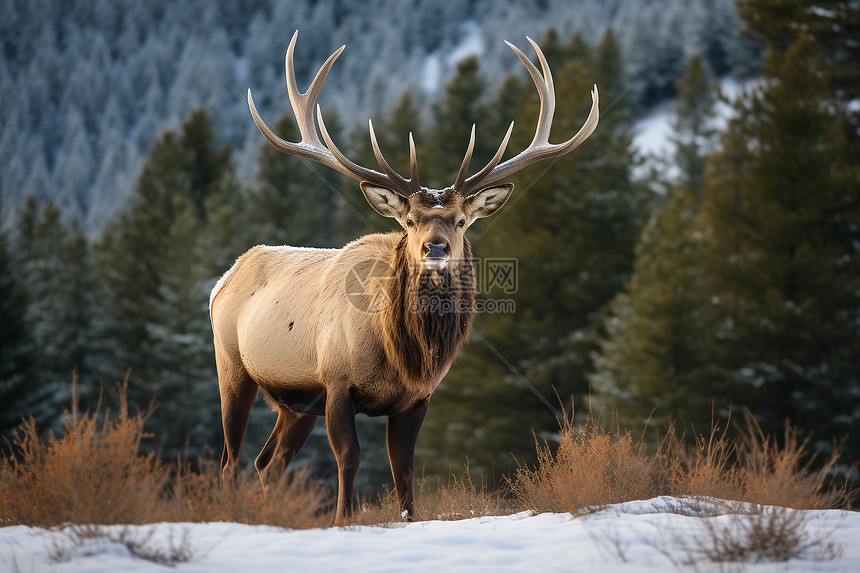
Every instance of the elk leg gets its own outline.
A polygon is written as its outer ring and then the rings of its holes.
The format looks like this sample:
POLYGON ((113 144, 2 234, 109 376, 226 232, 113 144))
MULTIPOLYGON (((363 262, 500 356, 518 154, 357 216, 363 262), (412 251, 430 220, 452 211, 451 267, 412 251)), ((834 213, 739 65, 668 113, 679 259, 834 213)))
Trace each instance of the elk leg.
POLYGON ((429 406, 429 399, 424 399, 409 410, 398 415, 389 417, 386 432, 387 448, 398 501, 404 516, 408 521, 412 521, 414 515, 413 504, 414 497, 413 486, 413 470, 415 446, 419 432, 429 406))
POLYGON ((258 392, 258 387, 243 368, 228 364, 216 355, 217 361, 221 402, 222 423, 224 434, 224 448, 221 461, 221 475, 224 482, 229 483, 234 479, 239 458, 247 427, 251 409, 258 392))
POLYGON ((276 424, 271 434, 256 460, 255 465, 262 484, 265 491, 272 481, 278 478, 303 447, 316 424, 318 416, 300 414, 288 408, 280 408, 276 424), (270 466, 273 459, 276 463, 270 466))
POLYGON ((329 393, 326 403, 326 424, 329 440, 336 459, 338 470, 338 492, 335 525, 341 526, 347 525, 352 514, 354 485, 360 462, 360 447, 356 432, 355 421, 356 407, 351 393, 347 391, 339 393, 329 393))

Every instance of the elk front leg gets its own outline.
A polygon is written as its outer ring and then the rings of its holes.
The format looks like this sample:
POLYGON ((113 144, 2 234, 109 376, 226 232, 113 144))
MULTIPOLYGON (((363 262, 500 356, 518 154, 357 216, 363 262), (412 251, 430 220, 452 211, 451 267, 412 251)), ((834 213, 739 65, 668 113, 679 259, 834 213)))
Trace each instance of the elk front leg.
POLYGON ((424 399, 408 410, 398 415, 389 417, 386 432, 387 446, 390 463, 396 491, 401 510, 408 521, 412 521, 414 514, 413 503, 414 499, 413 480, 414 451, 418 435, 429 406, 429 399, 424 399))
POLYGON ((356 432, 355 421, 356 409, 354 399, 349 391, 335 393, 330 391, 327 398, 325 411, 327 432, 331 446, 335 456, 338 469, 338 490, 335 526, 347 526, 353 510, 353 501, 354 485, 360 462, 360 447, 356 432))

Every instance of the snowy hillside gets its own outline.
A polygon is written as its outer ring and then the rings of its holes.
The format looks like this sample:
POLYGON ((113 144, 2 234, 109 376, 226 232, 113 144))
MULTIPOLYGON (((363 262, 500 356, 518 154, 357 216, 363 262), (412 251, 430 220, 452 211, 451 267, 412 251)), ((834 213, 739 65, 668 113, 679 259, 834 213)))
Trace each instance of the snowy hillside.
MULTIPOLYGON (((651 168, 662 170, 665 176, 671 179, 678 175, 677 166, 672 162, 667 160, 672 151, 672 143, 670 139, 672 132, 672 120, 677 103, 677 99, 669 99, 661 102, 634 122, 634 130, 633 145, 644 159, 643 164, 634 169, 634 176, 644 177, 651 168)), ((734 111, 729 103, 739 97, 744 91, 754 88, 758 80, 752 78, 741 83, 731 76, 720 78, 719 91, 726 101, 720 101, 716 107, 713 127, 717 130, 724 130, 734 111)))
POLYGON ((287 110, 283 79, 283 53, 293 30, 301 30, 296 62, 300 85, 306 85, 309 73, 342 43, 348 46, 324 89, 321 105, 336 109, 344 120, 357 125, 386 113, 406 90, 427 110, 462 58, 479 54, 482 71, 492 89, 520 65, 502 40, 522 40, 526 34, 539 40, 552 25, 564 41, 577 31, 593 45, 610 25, 625 52, 625 68, 633 98, 640 101, 666 96, 691 52, 703 52, 715 74, 746 70, 757 59, 749 55, 747 43, 740 37, 732 0, 705 1, 529 0, 502 3, 483 0, 464 2, 433 1, 273 0, 109 2, 71 1, 61 2, 3 2, 0 11, 0 95, 5 103, 0 131, 0 206, 7 224, 26 197, 54 198, 67 219, 78 221, 93 234, 128 198, 151 142, 167 127, 177 127, 194 108, 204 107, 217 119, 218 134, 233 146, 240 176, 247 181, 253 174, 260 138, 248 116, 244 93, 251 86, 264 117, 273 118, 287 110))
POLYGON ((483 517, 460 521, 433 521, 375 527, 291 531, 265 526, 250 526, 233 523, 185 524, 181 523, 144 526, 115 526, 103 528, 104 535, 73 543, 69 535, 19 526, 0 529, 0 568, 17 571, 96 572, 169 570, 164 566, 133 556, 121 537, 148 555, 179 553, 191 559, 176 564, 173 570, 185 572, 254 571, 468 571, 662 571, 690 565, 700 571, 860 571, 860 514, 843 511, 788 511, 787 518, 804 520, 802 535, 789 541, 799 555, 789 561, 775 563, 756 552, 744 563, 713 563, 706 555, 717 531, 722 538, 744 539, 749 520, 732 514, 703 518, 679 513, 679 500, 666 497, 609 506, 598 512, 574 519, 570 514, 531 515, 526 512, 506 517, 483 517))

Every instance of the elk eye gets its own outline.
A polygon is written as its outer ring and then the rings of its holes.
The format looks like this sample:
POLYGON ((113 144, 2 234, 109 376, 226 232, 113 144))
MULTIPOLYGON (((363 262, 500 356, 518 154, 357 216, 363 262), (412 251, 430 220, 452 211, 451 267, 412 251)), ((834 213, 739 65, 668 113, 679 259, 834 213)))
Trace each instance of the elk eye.
POLYGON ((466 222, 465 219, 461 219, 458 223, 458 227, 464 227, 466 222))

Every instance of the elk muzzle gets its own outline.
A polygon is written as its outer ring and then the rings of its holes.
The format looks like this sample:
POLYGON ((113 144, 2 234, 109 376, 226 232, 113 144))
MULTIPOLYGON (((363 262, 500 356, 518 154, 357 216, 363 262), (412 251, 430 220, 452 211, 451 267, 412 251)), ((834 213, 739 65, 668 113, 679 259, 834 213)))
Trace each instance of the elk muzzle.
POLYGON ((449 247, 447 243, 435 243, 429 242, 424 244, 423 249, 423 257, 422 261, 425 269, 433 271, 442 271, 446 266, 449 259, 449 247))

